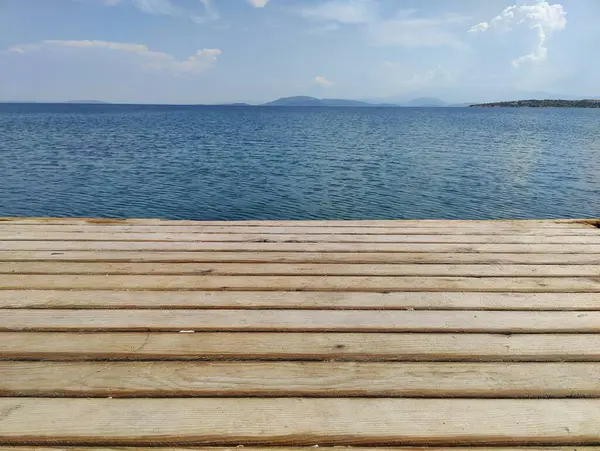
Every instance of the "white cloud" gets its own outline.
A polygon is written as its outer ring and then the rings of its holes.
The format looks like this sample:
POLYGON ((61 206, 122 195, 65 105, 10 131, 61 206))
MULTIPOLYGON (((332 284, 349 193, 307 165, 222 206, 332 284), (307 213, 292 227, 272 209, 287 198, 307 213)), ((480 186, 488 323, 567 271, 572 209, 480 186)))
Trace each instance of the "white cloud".
POLYGON ((21 45, 12 47, 7 50, 8 53, 26 54, 32 52, 48 50, 59 47, 79 49, 80 50, 84 49, 89 51, 98 50, 105 50, 130 53, 135 54, 142 58, 143 67, 156 70, 166 70, 178 73, 200 73, 212 67, 216 62, 218 57, 222 52, 218 49, 203 49, 199 50, 193 55, 184 60, 177 60, 173 55, 163 52, 153 51, 143 44, 113 42, 108 41, 92 40, 46 40, 38 43, 21 45))
POLYGON ((216 62, 218 57, 221 53, 221 49, 200 49, 193 55, 182 61, 172 61, 170 64, 170 69, 179 72, 199 73, 213 66, 216 62))
POLYGON ((322 76, 315 76, 313 80, 314 80, 315 83, 323 87, 328 87, 332 85, 332 82, 331 82, 324 77, 322 76))
POLYGON ((483 22, 474 26, 469 30, 471 33, 484 32, 491 29, 498 29, 506 31, 510 31, 512 26, 516 27, 525 26, 536 32, 536 40, 531 53, 518 57, 512 63, 516 68, 525 62, 539 63, 546 60, 548 53, 547 42, 549 37, 552 33, 561 31, 565 29, 567 24, 567 14, 562 4, 550 4, 546 1, 538 1, 538 3, 518 6, 514 5, 506 8, 489 22, 483 22))
POLYGON ((481 31, 482 32, 487 30, 490 26, 487 22, 482 22, 484 23, 480 23, 470 28, 469 32, 477 32, 481 31))
POLYGON ((252 7, 257 8, 261 8, 265 7, 270 0, 247 0, 247 1, 252 7))
POLYGON ((459 38, 452 29, 463 23, 467 18, 453 14, 435 17, 416 17, 417 10, 399 10, 392 19, 382 17, 379 10, 379 3, 375 0, 329 0, 323 3, 301 9, 300 13, 303 17, 317 21, 324 22, 327 31, 332 31, 343 25, 351 25, 364 27, 369 38, 373 44, 383 46, 391 46, 412 48, 421 47, 444 47, 465 48, 466 46, 459 38))

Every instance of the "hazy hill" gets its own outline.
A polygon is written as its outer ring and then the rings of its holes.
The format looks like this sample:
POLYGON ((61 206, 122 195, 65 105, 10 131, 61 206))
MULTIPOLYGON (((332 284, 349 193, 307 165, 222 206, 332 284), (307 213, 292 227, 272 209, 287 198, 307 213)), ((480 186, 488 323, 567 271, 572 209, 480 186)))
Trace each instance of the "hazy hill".
POLYGON ((395 107, 441 107, 450 106, 448 103, 437 98, 427 97, 416 98, 402 103, 397 103, 353 100, 345 99, 322 99, 306 96, 283 97, 282 98, 263 104, 266 106, 340 106, 363 107, 374 107, 378 106, 395 107))

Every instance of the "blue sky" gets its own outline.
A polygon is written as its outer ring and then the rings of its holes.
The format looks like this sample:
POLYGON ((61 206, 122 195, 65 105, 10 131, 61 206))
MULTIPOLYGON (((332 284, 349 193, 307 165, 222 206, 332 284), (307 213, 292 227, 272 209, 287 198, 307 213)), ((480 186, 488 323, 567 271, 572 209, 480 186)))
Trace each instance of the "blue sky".
POLYGON ((495 100, 545 92, 562 95, 600 96, 600 61, 596 55, 600 44, 600 0, 521 1, 483 0, 0 0, 0 100, 49 101, 88 99, 135 103, 207 103, 237 101, 267 101, 281 96, 308 95, 319 97, 392 100, 423 96, 436 96, 452 102, 495 100))

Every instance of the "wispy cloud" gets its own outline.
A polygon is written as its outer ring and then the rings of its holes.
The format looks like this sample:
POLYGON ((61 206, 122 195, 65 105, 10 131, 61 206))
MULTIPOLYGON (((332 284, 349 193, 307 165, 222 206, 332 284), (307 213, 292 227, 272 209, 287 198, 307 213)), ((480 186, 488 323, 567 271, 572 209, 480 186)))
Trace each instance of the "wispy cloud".
POLYGON ((335 22, 343 24, 363 24, 371 22, 377 19, 376 3, 372 0, 331 0, 318 4, 305 7, 300 10, 300 14, 304 17, 311 19, 323 21, 335 22))
POLYGON ((38 43, 21 45, 11 47, 2 53, 23 54, 47 50, 59 47, 91 51, 97 51, 104 50, 129 53, 134 54, 142 58, 142 66, 147 69, 160 70, 167 70, 176 73, 186 73, 197 74, 213 67, 221 53, 220 49, 200 49, 193 55, 183 60, 178 60, 173 55, 163 52, 150 50, 146 45, 133 43, 126 43, 96 40, 46 40, 38 43))
POLYGON ((423 17, 418 15, 416 10, 400 10, 392 17, 384 18, 379 11, 379 3, 375 0, 329 0, 322 3, 301 8, 300 15, 308 19, 323 23, 327 30, 334 30, 344 25, 349 26, 358 26, 364 28, 370 41, 375 45, 413 48, 420 47, 446 47, 463 48, 467 47, 454 31, 469 18, 454 14, 432 17, 423 17))
POLYGON ((266 6, 269 2, 271 0, 247 0, 247 1, 252 7, 257 8, 262 8, 266 6))
POLYGON ((456 27, 465 22, 468 18, 454 14, 448 14, 437 17, 416 17, 414 11, 399 14, 398 18, 378 22, 369 26, 371 37, 375 44, 385 46, 396 46, 409 48, 428 47, 452 47, 458 49, 463 49, 468 47, 454 31, 456 27))
MULTIPOLYGON (((219 19, 219 14, 212 0, 198 0, 199 5, 198 9, 189 9, 184 7, 172 0, 94 0, 100 3, 109 6, 126 5, 130 5, 145 13, 153 15, 161 15, 189 19, 197 23, 202 23, 217 20, 219 19)), ((260 2, 265 0, 256 0, 260 2)))
POLYGON ((443 85, 451 84, 454 80, 454 75, 449 71, 438 65, 437 67, 422 71, 415 71, 409 66, 400 62, 385 60, 381 63, 387 73, 386 76, 391 80, 394 85, 396 90, 403 91, 409 91, 427 87, 434 84, 443 85))
POLYGON ((332 85, 332 83, 323 76, 315 76, 314 79, 313 79, 316 84, 323 87, 328 87, 332 85))
POLYGON ((527 27, 535 32, 536 38, 531 53, 521 56, 512 61, 513 66, 518 67, 524 63, 539 63, 547 59, 548 53, 547 42, 549 37, 552 33, 561 31, 565 29, 567 24, 567 14, 562 4, 550 4, 546 1, 538 1, 537 3, 524 5, 515 5, 507 7, 497 16, 492 19, 488 22, 483 22, 473 26, 469 31, 473 33, 485 32, 492 29, 497 29, 507 32, 512 30, 512 27, 527 27))

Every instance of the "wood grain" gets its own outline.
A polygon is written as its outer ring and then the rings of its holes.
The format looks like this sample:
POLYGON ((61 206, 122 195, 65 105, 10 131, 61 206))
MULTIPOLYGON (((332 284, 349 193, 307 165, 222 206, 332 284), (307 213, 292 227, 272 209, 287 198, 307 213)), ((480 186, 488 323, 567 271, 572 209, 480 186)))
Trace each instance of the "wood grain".
POLYGON ((353 333, 314 333, 240 332, 232 333, 220 332, 188 333, 49 333, 37 332, 19 333, 5 332, 0 334, 0 359, 87 360, 285 360, 328 361, 332 360, 349 361, 525 361, 558 362, 569 361, 600 362, 600 334, 481 334, 353 333))
POLYGON ((508 277, 600 277, 600 265, 475 265, 463 264, 458 265, 438 264, 328 264, 306 263, 186 263, 97 263, 83 262, 79 263, 69 262, 0 262, 0 274, 62 274, 81 275, 92 274, 115 275, 201 275, 205 274, 218 275, 286 275, 291 276, 302 275, 387 276, 423 276, 508 277))
POLYGON ((392 309, 495 310, 600 311, 600 302, 597 293, 509 293, 423 292, 362 293, 348 292, 212 292, 190 291, 118 291, 93 290, 85 291, 45 290, 0 290, 0 308, 65 308, 152 309, 194 308, 205 309, 233 308, 242 309, 358 309, 379 310, 392 309))
POLYGON ((600 363, 414 363, 296 362, 90 362, 0 362, 0 396, 87 397, 177 397, 200 396, 250 396, 271 397, 294 396, 344 397, 521 397, 600 397, 600 363))
MULTIPOLYGON (((496 446, 490 447, 481 446, 473 447, 445 447, 433 446, 421 447, 387 446, 367 447, 353 446, 351 451, 600 451, 600 447, 592 446, 551 446, 531 446, 523 447, 519 446, 503 447, 496 446)), ((80 446, 60 447, 38 446, 34 447, 22 446, 0 446, 0 451, 90 451, 94 450, 99 451, 133 451, 137 450, 142 451, 233 451, 231 447, 199 446, 186 448, 184 447, 142 447, 138 446, 134 447, 104 447, 96 446, 90 447, 80 446)), ((271 446, 267 447, 253 446, 251 451, 313 451, 309 448, 315 447, 279 447, 271 446)), ((340 451, 339 446, 330 447, 320 446, 318 451, 340 451)))
POLYGON ((487 278, 471 277, 399 277, 335 276, 214 276, 118 275, 14 275, 0 275, 0 288, 5 289, 22 289, 105 290, 192 290, 269 291, 332 291, 379 292, 402 291, 416 292, 425 291, 456 292, 460 291, 483 292, 553 292, 564 293, 587 292, 600 292, 600 277, 577 277, 573 278, 543 277, 493 277, 487 278))
POLYGON ((243 252, 364 252, 451 253, 522 253, 571 254, 575 253, 600 254, 600 244, 522 244, 464 243, 351 243, 314 243, 270 242, 266 239, 259 242, 184 242, 176 241, 162 242, 102 241, 1 241, 0 251, 25 251, 29 250, 48 251, 91 250, 104 251, 108 250, 121 251, 167 251, 171 252, 212 251, 243 252))
POLYGON ((325 332, 329 331, 348 332, 459 332, 482 333, 600 333, 600 312, 533 312, 489 311, 409 311, 405 310, 349 311, 298 310, 294 311, 275 310, 70 310, 33 309, 0 309, 0 332, 15 331, 168 331, 191 330, 200 332, 209 331, 256 331, 325 332))
POLYGON ((132 218, 64 218, 46 217, 42 218, 20 217, 6 217, 0 219, 1 225, 18 225, 22 224, 33 225, 59 224, 100 225, 140 225, 167 226, 171 225, 214 226, 229 226, 233 227, 246 226, 274 227, 291 226, 301 227, 305 226, 316 227, 368 227, 372 226, 381 227, 448 227, 475 226, 479 228, 492 228, 504 226, 546 228, 591 228, 590 224, 599 221, 595 218, 585 219, 560 219, 548 220, 544 219, 494 220, 459 220, 425 219, 396 220, 392 219, 376 220, 258 220, 222 221, 173 220, 132 218))
POLYGON ((435 227, 417 224, 399 227, 391 227, 384 221, 378 226, 298 226, 293 223, 285 226, 249 226, 232 224, 228 225, 166 225, 104 224, 100 223, 96 224, 74 225, 67 224, 7 225, 0 221, 0 233, 5 234, 28 233, 72 233, 76 234, 99 233, 174 234, 210 233, 215 234, 272 234, 333 235, 338 234, 355 235, 509 235, 562 236, 600 236, 600 231, 594 227, 550 227, 527 226, 522 224, 510 225, 496 225, 492 227, 486 224, 446 227, 435 227))
POLYGON ((277 263, 384 264, 480 264, 499 265, 503 264, 564 265, 600 265, 600 255, 596 254, 550 253, 546 254, 516 253, 459 253, 419 252, 415 253, 405 252, 297 252, 227 252, 199 251, 181 252, 159 251, 5 251, 0 251, 0 262, 31 262, 40 261, 63 262, 124 262, 211 263, 264 263, 268 262, 277 263))
POLYGON ((270 446, 253 451, 305 451, 307 446, 348 445, 378 446, 354 451, 446 451, 527 449, 533 451, 599 450, 600 424, 600 232, 592 220, 522 221, 246 221, 242 222, 93 219, 0 218, 0 451, 54 451, 109 451, 111 446, 151 447, 155 451, 202 445, 197 451, 232 451, 214 446, 270 446))
POLYGON ((95 444, 102 445, 163 444, 288 444, 292 445, 329 444, 436 444, 440 445, 495 444, 594 444, 600 441, 598 422, 600 415, 600 399, 493 399, 459 399, 293 398, 114 399, 1 398, 0 406, 4 418, 0 422, 0 442, 15 444, 95 444))
POLYGON ((372 235, 350 234, 233 234, 199 233, 129 233, 116 232, 96 233, 92 232, 78 233, 44 232, 39 233, 31 232, 23 232, 13 233, 0 230, 0 240, 5 242, 16 241, 25 241, 44 242, 55 241, 62 242, 67 241, 75 243, 100 242, 140 242, 144 243, 165 242, 181 243, 186 242, 198 243, 202 242, 273 243, 400 243, 459 244, 484 243, 495 244, 586 244, 600 246, 600 233, 581 236, 539 236, 534 234, 492 235, 372 235))

